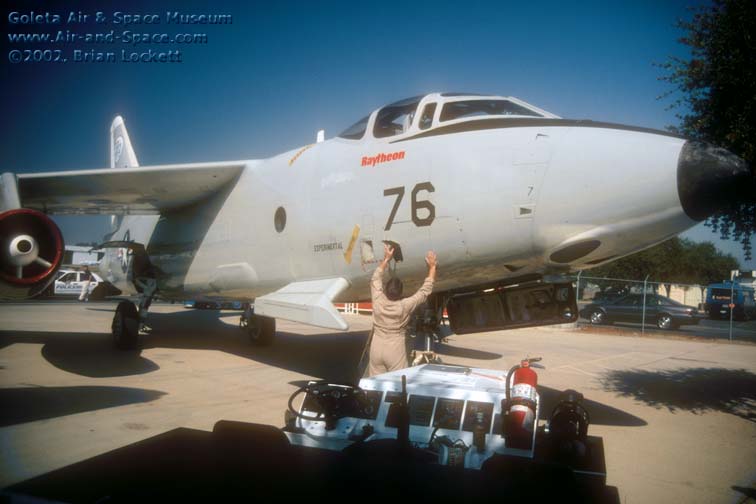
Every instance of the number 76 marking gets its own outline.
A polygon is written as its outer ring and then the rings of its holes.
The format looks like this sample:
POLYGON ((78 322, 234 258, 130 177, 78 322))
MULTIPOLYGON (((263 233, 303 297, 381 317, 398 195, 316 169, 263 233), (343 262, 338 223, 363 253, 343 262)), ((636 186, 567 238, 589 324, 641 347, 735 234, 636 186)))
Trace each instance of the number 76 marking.
MULTIPOLYGON (((418 200, 417 196, 420 191, 434 192, 435 189, 431 182, 422 182, 415 185, 411 194, 411 215, 413 223, 418 227, 430 226, 435 218, 435 207, 429 200, 418 200), (418 214, 419 209, 424 209, 428 211, 428 215, 421 218, 418 214)), ((397 196, 385 226, 384 230, 388 231, 391 228, 405 192, 405 188, 402 186, 398 187, 390 188, 384 190, 384 196, 397 196)))

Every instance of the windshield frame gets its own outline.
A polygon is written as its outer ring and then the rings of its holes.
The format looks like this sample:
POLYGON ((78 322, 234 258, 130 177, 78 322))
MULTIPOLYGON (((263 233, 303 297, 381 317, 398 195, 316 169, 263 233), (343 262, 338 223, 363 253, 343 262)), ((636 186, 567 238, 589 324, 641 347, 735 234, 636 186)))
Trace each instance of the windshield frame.
POLYGON ((489 95, 469 93, 434 93, 415 96, 396 101, 373 110, 370 114, 356 122, 337 135, 335 139, 350 141, 386 140, 393 141, 404 136, 420 133, 426 134, 429 130, 454 124, 495 119, 561 119, 556 115, 512 96, 489 95), (506 102, 517 108, 528 111, 529 115, 505 115, 501 114, 460 117, 452 119, 441 120, 443 110, 447 105, 459 102, 476 102, 474 101, 506 102), (400 123, 395 122, 396 118, 390 121, 392 128, 384 134, 375 132, 380 126, 380 122, 386 118, 381 117, 392 109, 407 109, 410 105, 414 107, 411 113, 411 119, 402 125, 403 131, 399 131, 400 123), (435 110, 430 124, 420 128, 421 117, 426 106, 431 103, 435 103, 435 110), (343 136, 363 123, 367 125, 359 138, 354 132, 348 136, 343 136))
POLYGON ((438 124, 495 118, 508 118, 512 117, 521 118, 536 118, 541 119, 547 117, 539 111, 508 98, 502 97, 477 97, 468 96, 457 99, 444 101, 438 116, 438 124), (470 103, 493 104, 497 102, 507 103, 514 109, 520 109, 528 112, 527 114, 507 113, 486 113, 481 109, 476 111, 482 113, 475 115, 456 115, 450 118, 446 118, 453 107, 458 106, 463 103, 470 103))
POLYGON ((387 105, 377 110, 371 129, 374 138, 379 139, 394 137, 407 133, 414 129, 416 122, 417 111, 427 95, 421 95, 404 99, 387 105), (397 124, 396 121, 401 118, 409 116, 409 123, 402 125, 397 124), (402 127, 401 131, 396 130, 397 127, 402 127))
POLYGON ((372 113, 362 118, 351 125, 336 136, 341 139, 358 141, 364 138, 369 126, 370 126, 372 113), (351 129, 355 129, 363 123, 364 121, 364 125, 361 131, 360 136, 356 136, 358 133, 349 133, 351 129))

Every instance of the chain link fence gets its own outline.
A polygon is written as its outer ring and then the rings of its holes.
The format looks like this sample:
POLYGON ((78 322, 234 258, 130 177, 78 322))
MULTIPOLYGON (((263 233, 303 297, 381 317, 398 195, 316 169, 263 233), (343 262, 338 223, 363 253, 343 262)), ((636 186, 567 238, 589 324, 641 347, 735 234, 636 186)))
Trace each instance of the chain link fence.
POLYGON ((724 339, 756 342, 756 302, 753 285, 735 282, 712 285, 681 284, 655 281, 647 277, 641 280, 635 279, 600 278, 580 274, 575 279, 580 317, 577 325, 593 325, 600 326, 613 325, 639 328, 641 333, 664 331, 672 331, 686 335, 718 339, 724 339))

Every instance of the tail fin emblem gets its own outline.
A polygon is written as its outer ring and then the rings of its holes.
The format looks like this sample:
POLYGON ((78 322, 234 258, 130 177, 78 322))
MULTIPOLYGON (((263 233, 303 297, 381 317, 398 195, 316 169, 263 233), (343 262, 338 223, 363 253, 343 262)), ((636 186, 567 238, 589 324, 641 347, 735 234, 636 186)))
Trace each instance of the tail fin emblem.
POLYGON ((114 151, 115 161, 117 162, 119 161, 122 154, 124 145, 124 141, 122 136, 118 136, 115 141, 114 146, 114 151))

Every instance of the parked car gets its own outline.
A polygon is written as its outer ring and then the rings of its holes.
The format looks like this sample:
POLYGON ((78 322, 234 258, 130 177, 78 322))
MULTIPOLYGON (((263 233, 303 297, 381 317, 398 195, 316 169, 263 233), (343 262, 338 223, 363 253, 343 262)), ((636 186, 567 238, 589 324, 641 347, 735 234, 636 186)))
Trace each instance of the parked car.
POLYGON ((623 287, 618 289, 610 287, 608 289, 601 291, 596 292, 593 297, 593 302, 599 302, 604 303, 612 301, 623 297, 629 294, 629 290, 623 287))
MULTIPOLYGON (((83 272, 76 270, 60 270, 58 273, 58 277, 53 284, 53 294, 58 295, 73 295, 78 296, 80 295, 83 283, 81 276, 83 272)), ((92 273, 92 279, 88 287, 90 295, 103 280, 97 273, 92 273)))
MULTIPOLYGON (((654 324, 661 329, 673 329, 683 325, 697 325, 705 316, 705 312, 701 311, 694 307, 685 305, 666 297, 655 294, 646 294, 645 322, 654 324)), ((580 311, 580 315, 588 320, 593 324, 610 324, 614 322, 630 322, 641 323, 643 316, 643 294, 631 294, 612 301, 592 303, 586 306, 580 311)))

